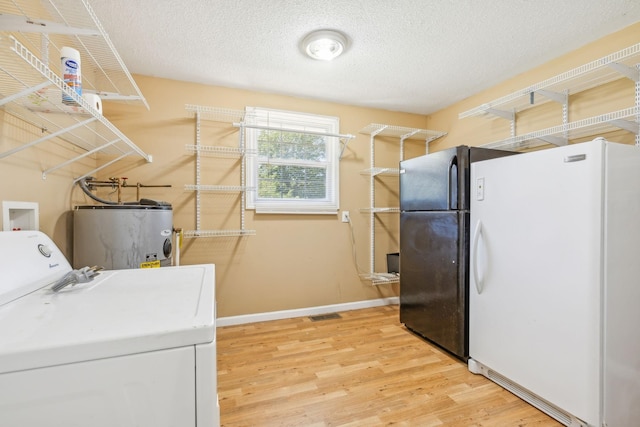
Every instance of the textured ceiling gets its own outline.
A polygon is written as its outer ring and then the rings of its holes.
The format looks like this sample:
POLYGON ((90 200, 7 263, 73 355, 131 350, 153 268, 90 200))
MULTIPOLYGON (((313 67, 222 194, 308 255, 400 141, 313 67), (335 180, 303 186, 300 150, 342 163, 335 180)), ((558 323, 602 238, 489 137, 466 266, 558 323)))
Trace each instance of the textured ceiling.
POLYGON ((431 113, 640 20, 640 0, 249 0, 88 0, 132 73, 336 102, 346 104, 425 114, 431 113), (339 29, 350 38, 350 46, 343 56, 332 62, 315 61, 304 56, 299 49, 299 42, 310 31, 325 28, 339 29))

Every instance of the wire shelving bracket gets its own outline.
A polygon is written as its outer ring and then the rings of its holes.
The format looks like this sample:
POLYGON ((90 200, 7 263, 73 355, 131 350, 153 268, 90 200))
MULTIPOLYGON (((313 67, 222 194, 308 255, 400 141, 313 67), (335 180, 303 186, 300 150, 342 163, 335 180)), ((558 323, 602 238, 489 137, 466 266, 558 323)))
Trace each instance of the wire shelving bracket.
POLYGON ((234 124, 238 121, 242 123, 245 119, 245 112, 241 110, 186 104, 185 108, 189 117, 195 118, 196 126, 196 145, 186 145, 185 149, 196 154, 196 184, 185 184, 185 190, 196 192, 196 225, 195 230, 188 230, 183 233, 185 238, 237 237, 255 235, 257 231, 245 229, 246 198, 241 196, 240 219, 240 228, 233 230, 204 230, 201 225, 202 193, 206 192, 229 193, 243 193, 256 190, 255 188, 246 186, 245 181, 246 156, 250 154, 245 148, 244 132, 243 128, 239 133, 239 143, 237 147, 202 145, 201 128, 201 121, 206 120, 234 124), (201 179, 202 158, 203 154, 219 157, 225 157, 240 158, 241 163, 240 182, 238 186, 202 184, 201 179))
POLYGON ((369 177, 369 197, 370 205, 365 208, 361 208, 360 212, 368 214, 369 218, 369 238, 370 242, 369 273, 359 276, 364 280, 370 280, 373 285, 400 283, 398 276, 392 274, 375 272, 375 250, 376 244, 375 225, 376 215, 385 214, 391 214, 400 212, 399 207, 382 207, 376 206, 375 188, 376 176, 399 176, 399 168, 377 167, 375 161, 375 141, 376 137, 388 136, 387 137, 399 138, 400 160, 404 160, 404 144, 406 140, 425 140, 425 154, 429 153, 429 143, 434 140, 446 135, 445 132, 382 124, 372 123, 361 129, 360 133, 370 135, 370 167, 360 173, 369 177))

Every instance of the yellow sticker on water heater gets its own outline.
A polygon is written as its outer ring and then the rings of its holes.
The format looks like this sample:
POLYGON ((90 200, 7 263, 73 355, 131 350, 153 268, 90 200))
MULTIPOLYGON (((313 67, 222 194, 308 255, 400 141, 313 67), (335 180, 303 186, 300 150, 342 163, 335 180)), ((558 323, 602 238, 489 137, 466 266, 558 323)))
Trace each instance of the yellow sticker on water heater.
POLYGON ((154 260, 156 261, 144 262, 140 264, 140 268, 158 268, 161 266, 159 260, 154 260))

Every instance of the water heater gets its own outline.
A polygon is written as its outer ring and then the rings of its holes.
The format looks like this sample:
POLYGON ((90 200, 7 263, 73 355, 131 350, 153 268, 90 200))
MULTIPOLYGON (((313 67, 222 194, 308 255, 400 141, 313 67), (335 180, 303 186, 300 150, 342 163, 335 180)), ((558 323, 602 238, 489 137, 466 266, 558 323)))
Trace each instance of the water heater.
POLYGON ((120 269, 159 267, 171 265, 173 220, 171 205, 98 205, 94 206, 77 206, 74 211, 73 260, 74 268, 97 265, 109 270, 120 269))

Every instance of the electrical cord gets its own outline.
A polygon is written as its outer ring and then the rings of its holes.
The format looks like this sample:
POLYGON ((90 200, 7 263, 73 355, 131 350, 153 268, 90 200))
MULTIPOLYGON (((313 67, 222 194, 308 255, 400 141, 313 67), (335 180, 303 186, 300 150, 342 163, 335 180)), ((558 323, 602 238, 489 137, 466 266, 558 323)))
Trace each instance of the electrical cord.
POLYGON ((89 267, 87 266, 80 269, 71 271, 66 274, 60 279, 52 285, 51 289, 55 292, 57 292, 69 285, 74 285, 79 283, 83 283, 91 281, 96 277, 103 268, 97 266, 89 267))
POLYGON ((352 255, 354 264, 359 275, 361 275, 366 274, 364 270, 360 267, 358 262, 357 259, 357 254, 355 238, 353 226, 351 220, 349 216, 347 223, 349 224, 351 237, 352 255))

